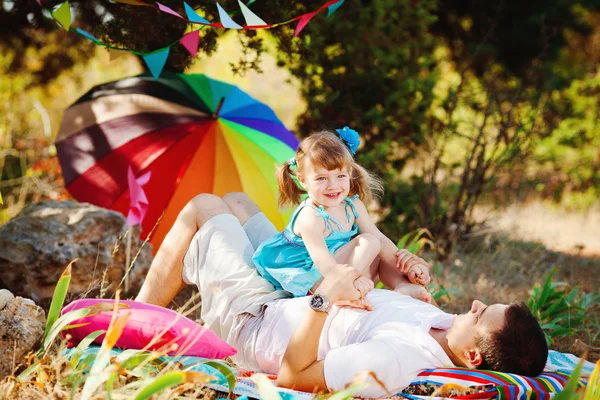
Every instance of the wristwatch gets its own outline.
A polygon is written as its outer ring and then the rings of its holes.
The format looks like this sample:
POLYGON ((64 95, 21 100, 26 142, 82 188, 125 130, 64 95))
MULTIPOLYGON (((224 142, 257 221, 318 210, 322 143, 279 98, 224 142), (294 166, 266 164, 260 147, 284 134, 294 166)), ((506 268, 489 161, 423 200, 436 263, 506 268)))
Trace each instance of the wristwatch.
POLYGON ((323 294, 313 294, 309 299, 309 304, 310 308, 316 311, 328 313, 331 307, 330 303, 323 294))

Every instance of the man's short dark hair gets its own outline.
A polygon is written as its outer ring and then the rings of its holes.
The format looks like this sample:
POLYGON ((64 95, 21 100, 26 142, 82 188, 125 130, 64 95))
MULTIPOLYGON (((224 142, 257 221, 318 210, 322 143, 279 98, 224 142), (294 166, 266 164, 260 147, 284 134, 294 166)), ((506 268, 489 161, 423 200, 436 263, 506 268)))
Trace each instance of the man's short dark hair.
POLYGON ((548 347, 545 336, 540 325, 525 303, 517 302, 510 305, 505 313, 505 323, 500 329, 487 335, 478 337, 476 343, 484 360, 478 368, 535 377, 544 370, 548 355, 548 347))

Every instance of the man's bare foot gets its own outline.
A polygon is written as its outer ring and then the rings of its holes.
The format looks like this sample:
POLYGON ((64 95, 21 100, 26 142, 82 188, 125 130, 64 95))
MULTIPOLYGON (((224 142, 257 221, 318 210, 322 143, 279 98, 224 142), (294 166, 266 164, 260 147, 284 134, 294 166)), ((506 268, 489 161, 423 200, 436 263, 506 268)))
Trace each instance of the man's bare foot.
POLYGON ((427 285, 431 280, 429 273, 429 269, 425 266, 421 264, 412 265, 408 271, 407 276, 410 282, 423 286, 427 285))
POLYGON ((394 291, 407 295, 414 298, 428 303, 432 303, 432 297, 431 295, 424 286, 412 283, 403 283, 395 287, 394 291))

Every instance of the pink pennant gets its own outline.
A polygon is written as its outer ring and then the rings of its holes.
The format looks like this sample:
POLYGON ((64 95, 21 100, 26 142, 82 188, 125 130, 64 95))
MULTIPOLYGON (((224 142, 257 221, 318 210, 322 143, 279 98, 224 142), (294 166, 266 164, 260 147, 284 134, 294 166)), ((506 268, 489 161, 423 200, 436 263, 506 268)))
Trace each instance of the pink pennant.
POLYGON ((41 1, 42 0, 36 0, 39 5, 42 6, 41 1))
POLYGON ((294 32, 294 37, 297 37, 304 28, 309 22, 320 10, 321 9, 314 11, 303 15, 300 19, 296 27, 295 34, 294 32))
POLYGON ((199 30, 195 30, 184 35, 180 40, 180 44, 184 46, 193 57, 195 57, 197 53, 199 44, 199 30))
POLYGON ((148 183, 151 173, 151 171, 141 176, 136 178, 130 165, 127 174, 128 185, 130 192, 130 208, 127 217, 127 226, 141 225, 149 206, 149 202, 143 189, 142 186, 148 183))
POLYGON ((160 10, 164 12, 175 16, 181 19, 185 19, 182 16, 170 8, 158 2, 156 2, 156 4, 160 10))

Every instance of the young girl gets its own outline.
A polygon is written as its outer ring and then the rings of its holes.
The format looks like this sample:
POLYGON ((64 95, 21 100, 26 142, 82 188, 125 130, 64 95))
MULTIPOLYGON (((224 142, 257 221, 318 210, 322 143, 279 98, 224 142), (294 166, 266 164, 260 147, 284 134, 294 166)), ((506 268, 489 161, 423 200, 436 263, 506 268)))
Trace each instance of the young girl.
POLYGON ((313 134, 301 142, 295 157, 286 162, 278 169, 277 176, 280 194, 279 205, 299 204, 286 228, 281 232, 261 244, 254 255, 253 260, 259 273, 279 289, 287 290, 297 297, 316 290, 323 277, 350 266, 354 267, 367 278, 359 278, 355 283, 358 290, 364 295, 373 288, 373 281, 377 276, 387 287, 425 301, 431 301, 430 295, 424 287, 430 279, 427 267, 418 264, 405 271, 398 268, 407 252, 399 252, 393 242, 381 233, 371 220, 364 204, 372 200, 374 192, 382 192, 383 188, 378 179, 356 163, 353 157, 360 142, 356 131, 346 127, 336 130, 337 134, 325 131, 313 134), (301 202, 301 194, 308 194, 305 200, 301 202), (295 182, 295 176, 302 188, 295 182))

